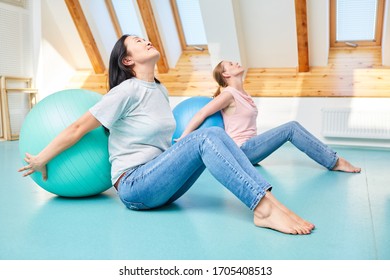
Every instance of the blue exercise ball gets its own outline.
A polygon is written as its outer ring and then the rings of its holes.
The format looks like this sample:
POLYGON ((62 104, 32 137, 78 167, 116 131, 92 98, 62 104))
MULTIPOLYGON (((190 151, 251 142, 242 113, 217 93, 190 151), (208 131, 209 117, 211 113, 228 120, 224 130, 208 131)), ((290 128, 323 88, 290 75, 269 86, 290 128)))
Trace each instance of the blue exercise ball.
MULTIPOLYGON (((109 162, 108 145, 108 136, 103 127, 98 127, 85 135, 80 141, 51 160, 47 165, 48 179, 44 181, 40 172, 35 172, 29 176, 41 187, 47 191, 59 196, 70 197, 82 197, 96 195, 106 190, 112 186, 111 182, 110 173, 111 166, 109 162)), ((25 159, 25 152, 36 155, 53 140, 58 134, 89 110, 88 109, 98 102, 103 97, 98 93, 80 89, 72 89, 57 92, 48 96, 41 101, 37 103, 27 115, 22 125, 19 138, 19 150, 21 158, 25 159)))
MULTIPOLYGON (((181 136, 186 127, 195 114, 208 103, 213 99, 209 97, 198 96, 196 97, 192 97, 185 100, 179 103, 173 110, 173 114, 176 121, 176 128, 172 138, 172 143, 181 136)), ((216 112, 216 113, 206 118, 204 122, 200 125, 198 129, 201 128, 216 126, 224 128, 223 118, 220 112, 216 112)))

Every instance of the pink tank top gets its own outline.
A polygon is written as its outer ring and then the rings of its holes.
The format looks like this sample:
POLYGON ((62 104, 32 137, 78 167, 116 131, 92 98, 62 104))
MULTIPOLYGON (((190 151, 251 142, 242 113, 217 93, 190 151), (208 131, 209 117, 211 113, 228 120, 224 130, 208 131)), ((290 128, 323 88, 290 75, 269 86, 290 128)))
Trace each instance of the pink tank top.
POLYGON ((234 98, 236 108, 234 114, 226 114, 222 109, 222 114, 224 122, 225 130, 239 147, 249 139, 257 135, 257 125, 256 123, 258 112, 257 108, 251 96, 241 92, 234 88, 229 86, 223 90, 231 93, 234 98))

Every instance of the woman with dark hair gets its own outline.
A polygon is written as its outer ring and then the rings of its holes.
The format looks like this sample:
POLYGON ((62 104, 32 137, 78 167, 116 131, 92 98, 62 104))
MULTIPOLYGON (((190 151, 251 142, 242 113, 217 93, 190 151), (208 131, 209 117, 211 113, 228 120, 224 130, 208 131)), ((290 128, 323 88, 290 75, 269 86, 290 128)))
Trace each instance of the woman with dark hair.
POLYGON ((155 79, 154 70, 160 55, 150 42, 136 36, 124 35, 115 45, 110 57, 109 77, 110 91, 95 105, 78 120, 63 131, 45 148, 37 155, 26 154, 27 165, 20 169, 26 177, 36 171, 41 172, 43 177, 47 178, 46 164, 55 156, 81 139, 81 137, 91 130, 102 125, 109 130, 109 151, 111 166, 112 184, 116 189, 121 200, 129 209, 142 210, 157 208, 171 203, 184 194, 194 183, 206 167, 215 178, 235 195, 250 209, 254 211, 254 222, 256 226, 270 228, 284 233, 295 234, 309 234, 314 227, 311 223, 306 222, 284 206, 270 193, 271 185, 263 179, 244 154, 221 128, 213 127, 195 131, 171 147, 171 140, 175 127, 175 121, 170 107, 166 88, 155 79))
POLYGON ((256 106, 250 95, 244 90, 243 79, 244 68, 237 63, 226 61, 222 61, 214 68, 213 75, 219 87, 212 100, 195 115, 186 128, 179 140, 194 130, 209 116, 220 110, 223 117, 225 129, 227 133, 241 149, 253 164, 258 163, 267 157, 288 141, 315 161, 330 170, 355 173, 359 173, 361 169, 352 165, 346 160, 338 155, 329 147, 317 139, 296 121, 292 121, 258 135, 256 122, 258 111, 256 106))

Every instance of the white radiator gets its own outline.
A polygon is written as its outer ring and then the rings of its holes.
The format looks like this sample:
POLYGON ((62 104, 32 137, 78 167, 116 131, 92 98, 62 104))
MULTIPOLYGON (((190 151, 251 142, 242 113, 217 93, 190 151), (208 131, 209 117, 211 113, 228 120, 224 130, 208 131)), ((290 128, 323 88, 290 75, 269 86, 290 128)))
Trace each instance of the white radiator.
POLYGON ((390 110, 381 110, 373 111, 357 110, 349 108, 324 108, 322 111, 322 133, 324 137, 353 138, 378 139, 390 139, 390 110))

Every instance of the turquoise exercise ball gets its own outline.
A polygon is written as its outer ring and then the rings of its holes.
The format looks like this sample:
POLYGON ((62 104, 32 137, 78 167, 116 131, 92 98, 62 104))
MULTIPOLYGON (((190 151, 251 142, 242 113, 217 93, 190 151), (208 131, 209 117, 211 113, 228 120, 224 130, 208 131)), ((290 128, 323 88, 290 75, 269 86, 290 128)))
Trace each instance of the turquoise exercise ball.
MULTIPOLYGON (((103 127, 98 127, 88 133, 78 142, 55 157, 47 164, 48 180, 44 181, 40 172, 35 172, 29 176, 41 187, 47 191, 59 196, 70 197, 82 197, 96 195, 106 190, 111 187, 110 168, 108 149, 108 136, 103 127)), ((52 141, 58 134, 89 110, 89 109, 103 97, 98 93, 80 89, 72 89, 57 92, 48 96, 36 104, 27 115, 22 125, 19 137, 19 151, 24 163, 25 153, 36 155, 52 141)))
MULTIPOLYGON (((196 97, 192 97, 185 100, 181 102, 176 106, 174 107, 173 112, 174 117, 176 121, 176 128, 172 138, 172 143, 175 143, 174 140, 180 137, 190 121, 196 113, 208 103, 213 99, 209 97, 198 96, 196 97)), ((216 113, 206 118, 204 122, 200 125, 198 129, 203 128, 215 126, 219 127, 224 128, 223 118, 220 112, 216 112, 216 113)))

